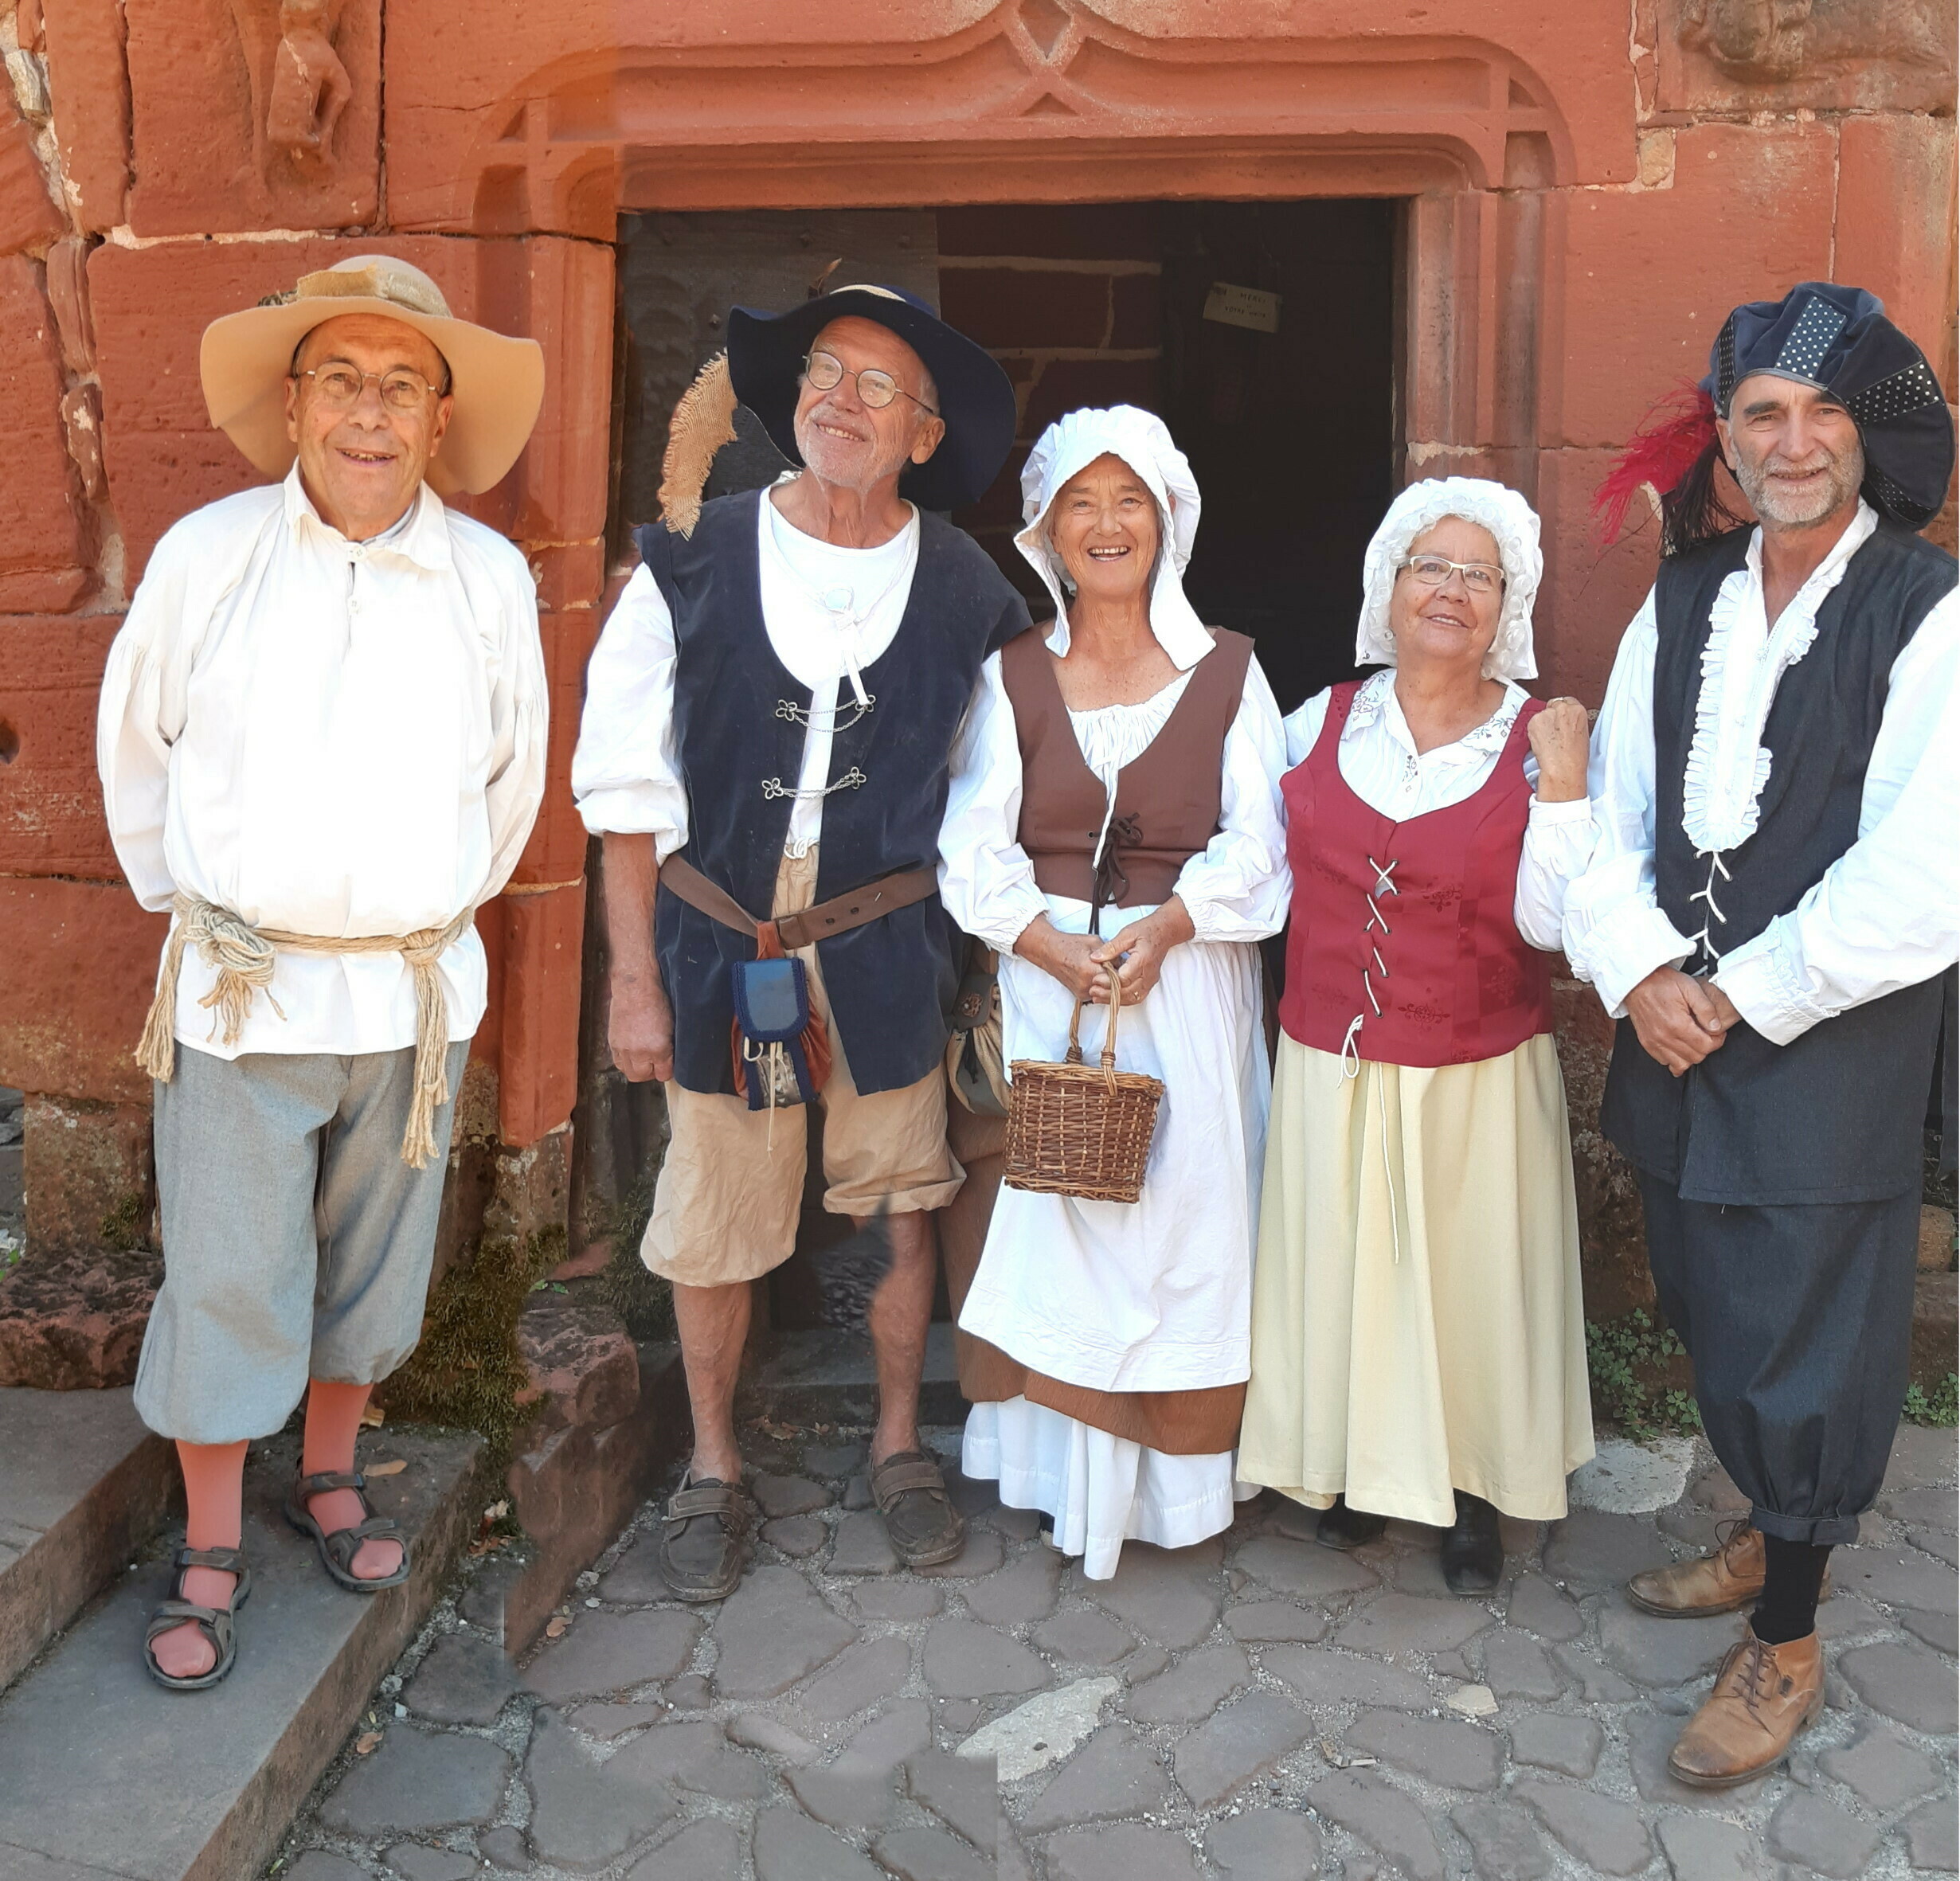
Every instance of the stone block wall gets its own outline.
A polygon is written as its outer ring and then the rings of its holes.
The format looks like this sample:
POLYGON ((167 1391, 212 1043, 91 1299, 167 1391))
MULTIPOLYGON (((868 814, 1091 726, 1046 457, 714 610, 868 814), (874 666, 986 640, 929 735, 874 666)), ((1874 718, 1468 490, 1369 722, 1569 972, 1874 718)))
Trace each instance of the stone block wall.
MULTIPOLYGON (((1396 450, 1404 475, 1482 469, 1531 493, 1544 517, 1548 571, 1538 619, 1543 686, 1598 702, 1618 635, 1653 574, 1652 530, 1602 553, 1591 535, 1590 492, 1651 399, 1702 366, 1723 311, 1813 275, 1855 280, 1882 294, 1954 392, 1954 19, 1939 0, 1852 0, 1771 8, 1731 0, 1573 0, 1553 18, 1521 0, 1438 0, 1416 20, 1350 0, 1302 9, 1273 0, 950 0, 927 10, 843 0, 819 13, 775 0, 718 8, 574 0, 542 10, 508 0, 331 0, 323 16, 273 0, 0 0, 0 1081, 34 1094, 29 1117, 115 1118, 148 1097, 130 1060, 162 932, 118 878, 93 777, 92 696, 108 643, 158 534, 182 510, 244 485, 252 473, 205 420, 194 366, 201 326, 338 256, 385 247, 429 269, 461 313, 538 338, 548 358, 545 416, 519 466, 471 510, 521 542, 538 579, 554 705, 550 800, 511 890, 479 917, 493 968, 492 1006, 474 1054, 499 1156, 563 1128, 577 1098, 585 846, 565 788, 585 664, 601 618, 616 471, 615 242, 623 213, 936 209, 948 310, 1007 355, 1023 391, 1022 446, 1066 401, 1137 395, 1153 368, 1150 255, 1126 240, 1121 205, 1180 199, 1393 197, 1403 202, 1396 450), (1027 202, 1056 205, 1054 223, 999 212, 1027 202)), ((29 1235, 65 1236, 147 1183, 130 1129, 75 1125, 92 1145, 65 1195, 64 1157, 35 1152, 29 1235)), ((1578 995, 1563 1037, 1582 1143, 1599 1042, 1578 995)), ((1004 479, 972 522, 1009 568, 1012 482, 1004 479)), ((1602 1163, 1589 1206, 1605 1222, 1623 1203, 1602 1163)))

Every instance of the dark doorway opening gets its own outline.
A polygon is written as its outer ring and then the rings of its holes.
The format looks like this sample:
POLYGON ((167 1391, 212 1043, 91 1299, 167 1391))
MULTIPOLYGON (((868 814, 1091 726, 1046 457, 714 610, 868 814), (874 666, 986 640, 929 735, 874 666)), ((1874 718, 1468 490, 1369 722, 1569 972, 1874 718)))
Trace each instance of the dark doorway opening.
MULTIPOLYGON (((1352 672, 1363 551, 1393 491, 1397 370, 1396 202, 1343 199, 1273 202, 1117 203, 812 212, 715 212, 625 217, 620 228, 620 481, 613 544, 615 563, 631 559, 630 528, 655 516, 668 416, 702 362, 722 347, 730 304, 785 308, 828 280, 885 281, 923 295, 1000 358, 1020 394, 1017 449, 981 503, 957 515, 1043 609, 1047 597, 1011 542, 1020 522, 1019 474, 1027 449, 1053 418, 1077 406, 1129 402, 1158 412, 1191 461, 1204 510, 1187 586, 1203 619, 1251 635, 1283 710, 1352 672)), ((798 1254, 771 1278, 768 1317, 784 1330, 827 1324, 849 1222, 824 1212, 816 1118, 798 1254)), ((787 467, 746 413, 737 416, 738 441, 717 458, 709 495, 761 486, 787 467)))

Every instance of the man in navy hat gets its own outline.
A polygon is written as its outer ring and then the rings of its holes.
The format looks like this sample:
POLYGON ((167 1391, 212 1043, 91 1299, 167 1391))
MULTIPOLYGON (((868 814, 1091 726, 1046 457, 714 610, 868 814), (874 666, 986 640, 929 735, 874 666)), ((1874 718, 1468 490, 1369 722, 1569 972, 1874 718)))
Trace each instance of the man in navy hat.
POLYGON ((923 1566, 956 1555, 962 1526, 915 1425, 936 1272, 932 1211, 953 1199, 964 1175, 946 1147, 944 1058, 960 937, 938 901, 935 870, 951 749, 988 658, 1028 624, 1026 605, 985 553, 936 512, 974 501, 992 481, 1013 440, 1015 401, 999 366, 909 294, 857 285, 775 316, 734 310, 726 360, 713 362, 676 410, 661 491, 665 522, 640 532, 642 560, 595 650, 573 781, 588 828, 604 835, 612 1056, 628 1078, 665 1082, 671 1133, 641 1257, 671 1283, 694 1421, 692 1466, 661 1527, 662 1573, 681 1599, 718 1600, 739 1582, 756 1510, 743 1484, 732 1410, 753 1282, 791 1255, 805 1175, 801 1101, 822 1101, 827 1209, 880 1227, 891 1260, 868 1312, 881 1394, 870 1483, 900 1560, 923 1566), (770 488, 699 502, 702 479, 739 400, 798 470, 770 488))
POLYGON ((1602 833, 1591 867, 1568 894, 1567 952, 1619 1019, 1602 1127, 1638 1172, 1658 1302, 1692 1354, 1698 1405, 1713 1450, 1751 1507, 1711 1555, 1635 1576, 1628 1595, 1647 1612, 1688 1617, 1752 1608, 1748 1625, 1670 1756, 1673 1775, 1699 1787, 1738 1784, 1774 1766, 1824 1702, 1816 1616, 1830 1547, 1852 1542, 1880 1485, 1907 1380, 1925 1115, 1940 1026, 1942 976, 1960 956, 1960 616, 1953 558, 1917 534, 1944 503, 1954 464, 1953 424, 1925 358, 1861 289, 1805 282, 1781 300, 1738 307, 1720 330, 1697 409, 1638 440, 1618 479, 1622 499, 1641 478, 1662 487, 1663 558, 1653 590, 1622 643, 1595 732, 1591 788, 1602 833), (1716 467, 1724 466, 1755 514, 1753 529, 1723 505, 1716 467))

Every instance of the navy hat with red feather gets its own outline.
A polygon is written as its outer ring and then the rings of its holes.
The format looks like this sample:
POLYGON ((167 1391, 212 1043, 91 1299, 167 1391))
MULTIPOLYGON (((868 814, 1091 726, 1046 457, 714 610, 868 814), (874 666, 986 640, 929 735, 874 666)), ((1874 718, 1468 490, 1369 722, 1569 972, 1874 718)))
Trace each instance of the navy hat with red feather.
POLYGON ((1670 553, 1739 522, 1715 490, 1712 472, 1719 454, 1715 419, 1727 416, 1737 386, 1747 377, 1767 373, 1815 387, 1841 402, 1859 425, 1867 464, 1861 493, 1878 510, 1915 531, 1931 520, 1945 501, 1956 456, 1954 425, 1941 387, 1920 349, 1884 315, 1883 302, 1866 290, 1825 282, 1805 282, 1778 301, 1747 303, 1732 310, 1712 347, 1709 373, 1696 388, 1683 387, 1656 407, 1600 487, 1594 503, 1608 542, 1617 538, 1632 498, 1649 484, 1662 496, 1665 551, 1670 553))

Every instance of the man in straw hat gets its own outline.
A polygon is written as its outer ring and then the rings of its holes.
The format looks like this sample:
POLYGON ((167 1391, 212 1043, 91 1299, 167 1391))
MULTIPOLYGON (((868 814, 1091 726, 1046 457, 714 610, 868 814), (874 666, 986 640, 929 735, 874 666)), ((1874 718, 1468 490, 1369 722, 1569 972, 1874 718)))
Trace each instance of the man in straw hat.
POLYGON ((269 482, 194 511, 162 537, 111 651, 100 697, 97 749, 110 828, 125 874, 144 907, 174 915, 139 1060, 155 1079, 155 1155, 166 1273, 143 1343, 135 1396, 139 1415, 179 1447, 189 1511, 174 1588, 151 1620, 144 1652, 151 1675, 174 1690, 215 1684, 235 1658, 234 1613, 250 1589, 241 1547, 241 1475, 248 1441, 277 1430, 306 1393, 305 1449, 286 1508, 338 1585, 362 1593, 401 1583, 410 1570, 406 1539, 366 1504, 354 1446, 371 1386, 403 1363, 419 1338, 458 1082, 486 1002, 486 962, 471 917, 507 880, 542 798, 547 710, 534 588, 522 557, 507 541, 444 506, 439 493, 486 491, 507 473, 530 435, 542 393, 540 349, 455 319, 429 277, 395 258, 365 255, 300 278, 295 289, 214 322, 204 334, 201 372, 209 414, 269 482))
POLYGON ((1941 1020, 1941 977, 1960 955, 1959 614, 1954 558, 1918 535, 1947 498, 1955 444, 1945 397, 1920 351, 1862 289, 1815 281, 1731 311, 1714 343, 1709 377, 1671 420, 1649 427, 1601 493, 1610 514, 1646 483, 1662 491, 1663 556, 1654 589, 1621 644, 1594 736, 1591 786, 1599 845, 1567 899, 1567 953, 1619 1019, 1602 1127, 1637 1171, 1659 1304, 1692 1356, 1696 1398, 1712 1447, 1751 1507, 1709 1555, 1636 1575, 1628 1596, 1648 1613, 1684 1618, 1751 1609, 1747 1625, 1669 1756, 1674 1776, 1704 1788, 1740 1783, 1774 1766, 1825 1702, 1817 1611, 1831 1547, 1852 1543, 1880 1487, 1907 1382, 1925 1116, 1941 1020), (1752 530, 1723 505, 1716 467, 1725 465, 1759 519, 1752 530))
POLYGON ((734 309, 726 358, 713 363, 676 411, 661 498, 667 522, 640 532, 642 559, 595 651, 572 782, 589 828, 604 834, 612 1057, 628 1078, 664 1080, 671 1133, 641 1255, 672 1287, 694 1415, 693 1466, 663 1522, 659 1561, 677 1597, 705 1601, 731 1592, 745 1566, 756 1511, 743 1484, 732 1410, 753 1282, 791 1255, 804 1179, 803 1113, 776 1111, 822 1094, 827 1209, 882 1226, 890 1261, 869 1310, 881 1395, 870 1484, 899 1558, 913 1566, 950 1560, 963 1538, 938 1468, 919 1449, 916 1409, 937 1268, 931 1212, 957 1194, 964 1174, 947 1149, 943 1056, 957 977, 957 931, 939 902, 935 870, 951 749, 987 658, 1028 623, 1021 599, 983 550, 933 512, 974 501, 991 483, 1012 442, 1015 398, 998 366, 910 294, 855 285, 776 316, 734 309), (702 479, 739 400, 799 471, 772 488, 699 503, 702 479))

